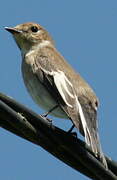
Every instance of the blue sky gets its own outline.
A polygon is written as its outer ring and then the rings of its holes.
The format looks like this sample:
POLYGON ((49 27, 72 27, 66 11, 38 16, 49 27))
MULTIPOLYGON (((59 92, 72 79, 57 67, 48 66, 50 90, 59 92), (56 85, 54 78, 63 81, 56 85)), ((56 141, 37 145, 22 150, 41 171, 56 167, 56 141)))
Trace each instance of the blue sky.
MULTIPOLYGON (((116 115, 117 109, 117 62, 117 0, 74 0, 75 1, 61 0, 57 1, 53 0, 37 0, 33 1, 31 0, 27 1, 22 0, 18 1, 13 0, 9 1, 5 0, 1 2, 0 13, 1 20, 0 21, 1 53, 0 68, 0 83, 1 81, 0 91, 14 98, 32 109, 38 113, 42 113, 43 112, 32 100, 26 90, 23 83, 20 69, 21 63, 20 51, 16 46, 10 34, 4 30, 3 26, 14 26, 21 23, 32 21, 39 23, 49 31, 56 43, 57 48, 68 61, 89 83, 92 86, 100 100, 100 106, 98 114, 100 135, 103 151, 113 159, 117 161, 117 156, 116 141, 115 139, 117 131, 116 115)), ((55 158, 40 147, 32 144, 0 128, 0 171, 1 169, 0 179, 11 180, 18 180, 51 179, 61 180, 65 179, 69 180, 74 179, 88 180, 88 178, 74 170, 55 158)), ((69 121, 59 120, 54 118, 54 123, 60 127, 67 130, 70 126, 69 121)))

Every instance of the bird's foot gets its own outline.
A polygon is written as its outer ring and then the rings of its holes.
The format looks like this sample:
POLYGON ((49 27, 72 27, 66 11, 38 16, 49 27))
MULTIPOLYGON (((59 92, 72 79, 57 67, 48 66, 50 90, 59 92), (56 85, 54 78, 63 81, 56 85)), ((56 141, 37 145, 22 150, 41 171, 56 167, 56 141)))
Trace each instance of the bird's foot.
POLYGON ((73 128, 74 130, 75 125, 73 124, 71 128, 67 131, 67 133, 77 138, 77 133, 76 132, 72 132, 73 128))
POLYGON ((76 138, 78 137, 76 132, 71 132, 69 133, 68 131, 69 134, 76 138))
POLYGON ((71 133, 75 126, 74 123, 71 128, 66 132, 71 133))
POLYGON ((52 123, 52 119, 48 118, 45 114, 42 114, 41 116, 50 123, 52 123))

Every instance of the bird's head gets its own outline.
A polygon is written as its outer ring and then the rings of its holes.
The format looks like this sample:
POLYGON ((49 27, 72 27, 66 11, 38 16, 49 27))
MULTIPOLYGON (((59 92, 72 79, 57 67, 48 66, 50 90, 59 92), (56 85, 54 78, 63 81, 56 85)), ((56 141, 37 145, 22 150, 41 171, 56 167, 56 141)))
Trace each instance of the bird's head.
POLYGON ((5 29, 11 33, 12 33, 13 36, 19 48, 23 51, 27 51, 35 47, 44 42, 47 43, 47 42, 51 44, 53 44, 53 42, 49 34, 48 33, 41 25, 34 23, 28 22, 30 23, 21 24, 14 27, 5 27, 5 29))

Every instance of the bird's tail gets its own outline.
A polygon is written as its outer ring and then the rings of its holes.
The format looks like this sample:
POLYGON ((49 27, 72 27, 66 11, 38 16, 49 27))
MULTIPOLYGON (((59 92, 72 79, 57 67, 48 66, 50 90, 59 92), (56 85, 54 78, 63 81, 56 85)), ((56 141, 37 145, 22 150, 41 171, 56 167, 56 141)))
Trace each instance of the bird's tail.
POLYGON ((85 140, 86 142, 91 148, 96 157, 99 158, 99 159, 105 167, 107 170, 108 168, 107 163, 103 152, 102 149, 100 142, 98 131, 97 131, 94 129, 93 128, 90 132, 88 128, 86 128, 85 135, 85 140))
POLYGON ((99 138, 98 129, 97 121, 96 118, 96 114, 90 111, 87 111, 89 110, 85 107, 82 111, 82 108, 78 100, 78 106, 80 118, 81 120, 82 128, 79 128, 82 135, 83 134, 85 137, 85 141, 91 148, 96 157, 100 159, 101 163, 102 162, 106 169, 108 169, 107 163, 103 153, 102 150, 99 138))

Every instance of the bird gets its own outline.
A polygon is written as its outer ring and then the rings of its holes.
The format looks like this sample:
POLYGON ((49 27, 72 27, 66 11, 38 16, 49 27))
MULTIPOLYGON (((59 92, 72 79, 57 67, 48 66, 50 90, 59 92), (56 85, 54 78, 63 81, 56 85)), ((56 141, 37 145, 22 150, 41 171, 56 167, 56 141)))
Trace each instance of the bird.
POLYGON ((99 103, 97 96, 87 82, 81 77, 79 73, 75 71, 72 67, 59 52, 56 48, 55 44, 48 31, 39 24, 31 22, 27 22, 29 23, 20 24, 13 27, 5 27, 6 30, 12 34, 15 41, 21 52, 22 62, 21 68, 23 77, 24 83, 29 93, 34 101, 42 108, 49 112, 54 116, 57 117, 71 120, 74 126, 78 129, 82 136, 84 136, 86 144, 90 147, 92 151, 98 159, 102 162, 103 166, 107 169, 108 168, 106 160, 103 152, 101 146, 98 129, 97 111, 99 103))

